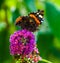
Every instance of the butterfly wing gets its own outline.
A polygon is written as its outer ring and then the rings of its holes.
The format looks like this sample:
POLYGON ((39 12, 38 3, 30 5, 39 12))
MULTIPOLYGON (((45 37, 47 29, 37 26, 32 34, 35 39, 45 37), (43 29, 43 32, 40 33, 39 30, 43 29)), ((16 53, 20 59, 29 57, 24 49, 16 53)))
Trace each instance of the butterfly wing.
POLYGON ((44 11, 40 10, 42 11, 39 10, 38 11, 34 13, 35 12, 28 14, 30 15, 26 16, 18 17, 16 20, 16 25, 21 26, 22 29, 26 29, 33 32, 37 30, 38 26, 42 23, 43 19, 44 11))

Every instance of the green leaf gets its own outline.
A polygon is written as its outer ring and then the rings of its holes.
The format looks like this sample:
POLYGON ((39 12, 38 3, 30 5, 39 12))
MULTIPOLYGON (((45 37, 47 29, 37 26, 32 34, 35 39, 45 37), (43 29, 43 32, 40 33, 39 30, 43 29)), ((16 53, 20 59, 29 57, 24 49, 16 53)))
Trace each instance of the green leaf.
POLYGON ((24 2, 29 11, 33 11, 31 12, 36 11, 35 0, 25 0, 24 2))
POLYGON ((41 57, 47 59, 48 55, 51 51, 50 51, 53 45, 52 46, 53 41, 53 37, 54 39, 53 35, 48 33, 49 34, 42 34, 38 33, 37 40, 37 46, 39 50, 40 54, 41 57))
POLYGON ((48 2, 45 2, 46 12, 46 17, 49 24, 54 35, 59 39, 60 39, 60 11, 58 11, 56 7, 52 4, 48 2))
POLYGON ((12 14, 13 19, 13 23, 15 23, 16 18, 20 16, 19 10, 17 8, 14 13, 13 11, 13 16, 12 14))

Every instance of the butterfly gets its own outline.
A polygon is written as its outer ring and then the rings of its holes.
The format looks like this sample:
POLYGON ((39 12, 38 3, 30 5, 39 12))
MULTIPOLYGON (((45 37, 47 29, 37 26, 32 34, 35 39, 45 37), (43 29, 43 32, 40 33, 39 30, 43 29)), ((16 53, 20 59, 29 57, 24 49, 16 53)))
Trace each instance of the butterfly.
POLYGON ((44 11, 43 10, 39 10, 36 12, 32 12, 29 14, 27 15, 29 16, 21 16, 20 18, 20 16, 16 19, 16 23, 15 24, 19 26, 21 26, 22 29, 26 29, 33 32, 37 30, 39 26, 40 25, 41 25, 44 20, 43 19, 44 15, 44 11))

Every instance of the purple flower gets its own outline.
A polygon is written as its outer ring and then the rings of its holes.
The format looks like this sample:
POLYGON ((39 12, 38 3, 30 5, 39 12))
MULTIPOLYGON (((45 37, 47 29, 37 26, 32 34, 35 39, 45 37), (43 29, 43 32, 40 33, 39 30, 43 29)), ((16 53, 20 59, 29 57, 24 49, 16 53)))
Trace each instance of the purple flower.
POLYGON ((10 38, 10 51, 11 55, 19 55, 17 54, 22 55, 26 55, 30 54, 33 50, 35 45, 35 37, 33 33, 29 31, 28 32, 25 28, 24 30, 21 30, 14 32, 15 33, 11 35, 10 38))

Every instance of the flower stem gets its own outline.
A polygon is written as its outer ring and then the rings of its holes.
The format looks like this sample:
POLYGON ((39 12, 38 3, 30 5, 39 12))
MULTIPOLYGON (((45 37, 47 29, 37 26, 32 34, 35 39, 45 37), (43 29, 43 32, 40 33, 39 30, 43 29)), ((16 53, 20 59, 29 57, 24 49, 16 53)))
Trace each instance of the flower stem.
POLYGON ((16 61, 16 63, 20 63, 20 61, 16 61))
POLYGON ((52 63, 52 62, 45 59, 40 60, 47 63, 52 63))
POLYGON ((21 63, 21 62, 20 58, 19 60, 16 60, 16 63, 21 63))

